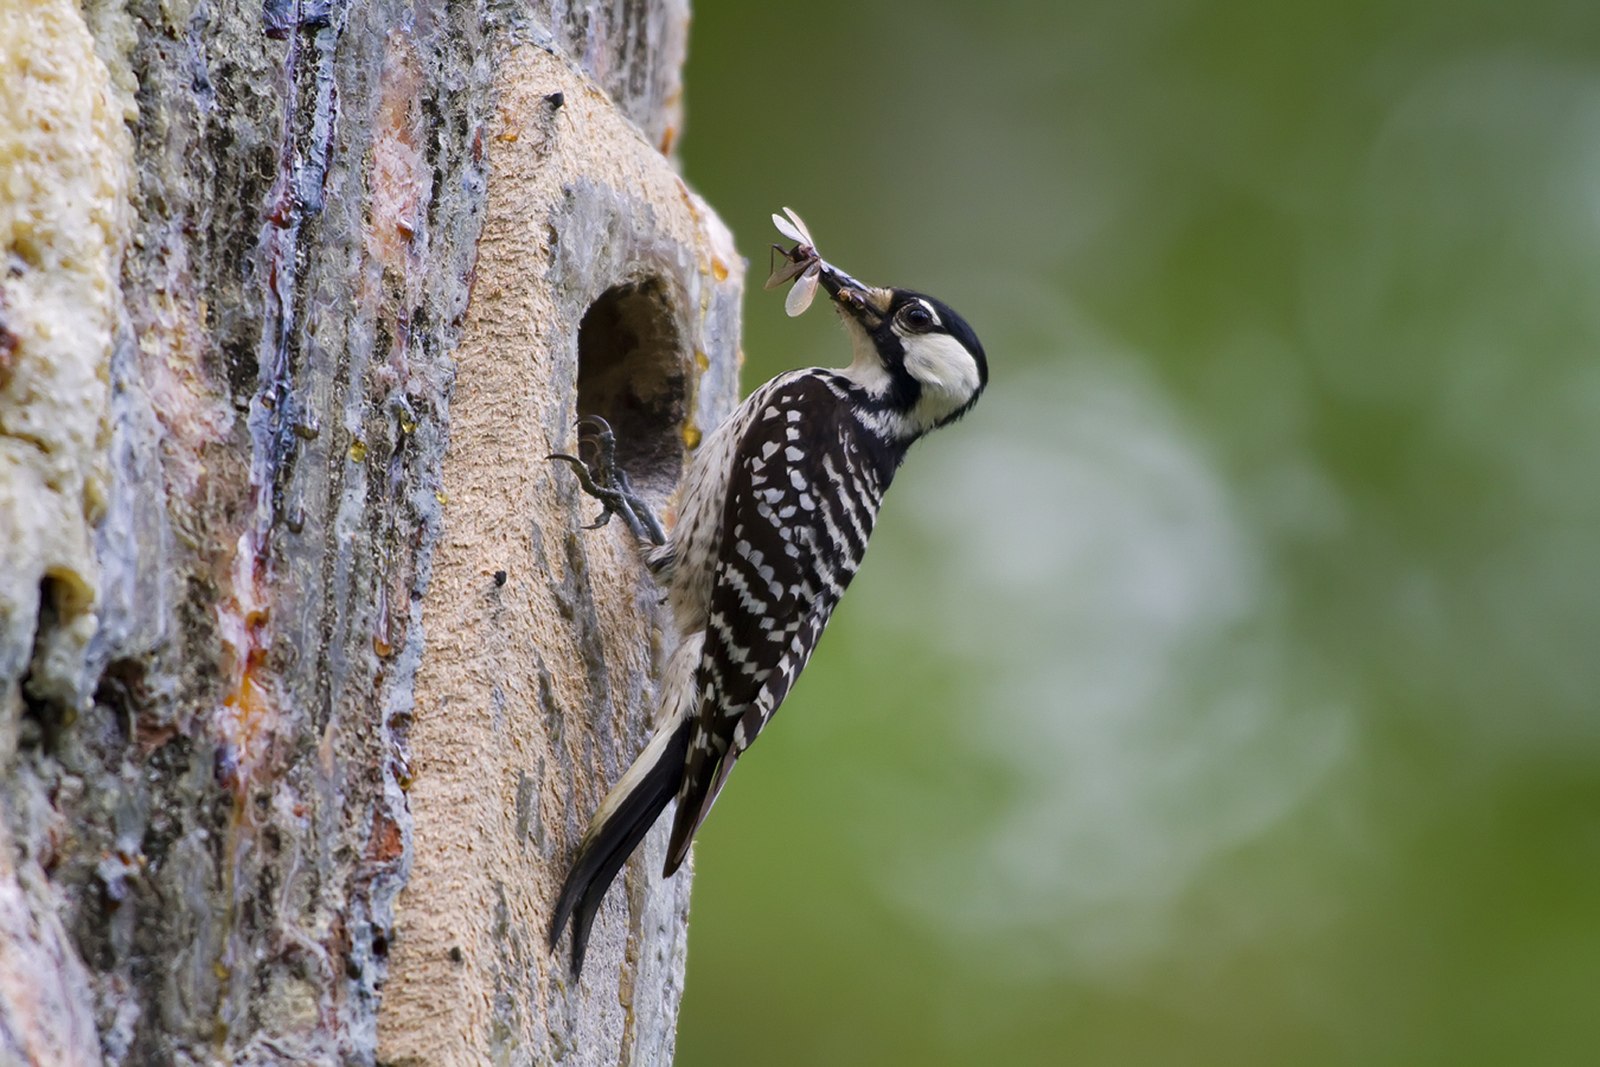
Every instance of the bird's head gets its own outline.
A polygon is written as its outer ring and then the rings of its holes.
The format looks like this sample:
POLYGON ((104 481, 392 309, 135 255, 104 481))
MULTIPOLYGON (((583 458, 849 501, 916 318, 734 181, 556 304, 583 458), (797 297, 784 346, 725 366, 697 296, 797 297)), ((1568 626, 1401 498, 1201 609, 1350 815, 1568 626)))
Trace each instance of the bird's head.
POLYGON ((767 288, 794 283, 785 305, 790 315, 799 315, 809 306, 819 285, 828 293, 852 337, 855 358, 844 373, 871 397, 885 433, 908 441, 954 421, 971 409, 987 383, 987 362, 981 343, 965 320, 944 303, 916 291, 868 286, 822 259, 804 222, 788 208, 772 217, 777 229, 796 244, 792 250, 773 245, 784 261, 767 280, 767 288))
POLYGON ((845 373, 872 394, 881 395, 900 416, 910 436, 919 436, 954 421, 970 410, 987 384, 988 370, 984 349, 970 325, 949 306, 932 297, 911 290, 868 286, 824 264, 819 281, 830 296, 852 339, 855 357, 845 373))

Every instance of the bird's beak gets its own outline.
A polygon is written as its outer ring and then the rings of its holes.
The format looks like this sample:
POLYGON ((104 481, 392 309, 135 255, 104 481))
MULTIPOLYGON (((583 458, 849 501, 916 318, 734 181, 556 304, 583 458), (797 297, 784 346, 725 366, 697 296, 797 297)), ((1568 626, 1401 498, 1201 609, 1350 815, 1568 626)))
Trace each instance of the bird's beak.
POLYGON ((868 286, 824 261, 821 264, 820 283, 841 310, 869 329, 877 327, 889 308, 891 299, 889 290, 868 286))

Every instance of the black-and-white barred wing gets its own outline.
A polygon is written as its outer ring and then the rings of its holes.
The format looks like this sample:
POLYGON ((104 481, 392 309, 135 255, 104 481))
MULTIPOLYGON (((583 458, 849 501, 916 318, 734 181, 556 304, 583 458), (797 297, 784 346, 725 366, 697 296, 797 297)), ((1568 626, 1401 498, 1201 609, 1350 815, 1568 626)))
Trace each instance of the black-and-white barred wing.
POLYGON ((860 564, 883 495, 900 455, 863 428, 836 377, 821 371, 797 375, 779 384, 752 415, 737 450, 724 507, 721 547, 714 571, 703 649, 696 676, 698 714, 668 853, 667 872, 675 870, 739 755, 750 745, 783 700, 809 658, 833 610, 860 564))

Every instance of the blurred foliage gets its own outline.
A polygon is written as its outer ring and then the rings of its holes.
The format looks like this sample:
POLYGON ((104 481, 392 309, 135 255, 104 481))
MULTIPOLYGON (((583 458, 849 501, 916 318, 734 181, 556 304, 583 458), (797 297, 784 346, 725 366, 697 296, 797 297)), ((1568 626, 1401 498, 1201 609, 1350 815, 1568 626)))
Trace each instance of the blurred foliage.
POLYGON ((866 280, 927 289, 964 312, 989 347, 992 387, 969 420, 917 447, 891 496, 867 563, 801 683, 700 836, 680 1062, 712 1064, 1569 1064, 1592 1061, 1600 1042, 1600 311, 1600 9, 1591 2, 1117 2, 768 5, 702 0, 694 12, 685 167, 751 256, 747 386, 787 367, 848 358, 828 314, 785 320, 778 296, 762 293, 771 211, 787 203, 805 217, 829 258, 866 280))

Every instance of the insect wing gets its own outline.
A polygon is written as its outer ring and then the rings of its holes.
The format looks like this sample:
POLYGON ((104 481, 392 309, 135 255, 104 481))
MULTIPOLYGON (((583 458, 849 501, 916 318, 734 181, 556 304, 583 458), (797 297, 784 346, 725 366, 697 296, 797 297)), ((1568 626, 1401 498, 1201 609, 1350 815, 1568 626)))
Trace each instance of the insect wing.
POLYGON ((784 212, 788 219, 800 233, 803 243, 815 249, 815 242, 803 220, 791 209, 785 207, 784 212))
POLYGON ((811 304, 818 286, 820 275, 820 268, 814 259, 807 266, 790 291, 785 302, 786 313, 791 317, 795 317, 803 313, 811 304))
POLYGON ((798 243, 805 243, 805 239, 795 227, 783 217, 775 213, 770 216, 774 226, 785 238, 798 243))
POLYGON ((782 235, 800 244, 814 247, 814 242, 806 226, 799 216, 786 206, 784 213, 787 218, 774 213, 771 217, 774 225, 782 235))
POLYGON ((774 250, 785 256, 785 261, 774 269, 764 285, 764 289, 771 290, 797 277, 816 261, 811 258, 803 256, 792 259, 788 258, 790 254, 780 247, 773 245, 774 250))

